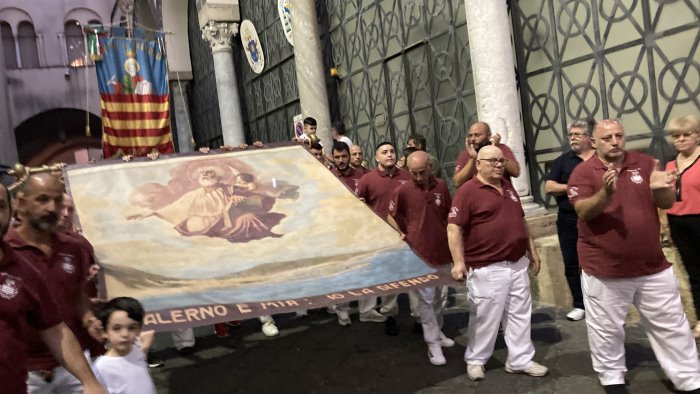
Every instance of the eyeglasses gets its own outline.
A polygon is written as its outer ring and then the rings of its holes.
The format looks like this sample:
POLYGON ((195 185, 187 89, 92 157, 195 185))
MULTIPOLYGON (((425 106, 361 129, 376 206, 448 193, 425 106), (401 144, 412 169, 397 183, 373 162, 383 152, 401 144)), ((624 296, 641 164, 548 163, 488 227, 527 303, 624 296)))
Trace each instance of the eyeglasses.
POLYGON ((505 166, 508 162, 508 160, 504 158, 490 158, 488 159, 479 159, 476 161, 485 161, 489 163, 492 167, 497 167, 497 165, 500 165, 505 166))

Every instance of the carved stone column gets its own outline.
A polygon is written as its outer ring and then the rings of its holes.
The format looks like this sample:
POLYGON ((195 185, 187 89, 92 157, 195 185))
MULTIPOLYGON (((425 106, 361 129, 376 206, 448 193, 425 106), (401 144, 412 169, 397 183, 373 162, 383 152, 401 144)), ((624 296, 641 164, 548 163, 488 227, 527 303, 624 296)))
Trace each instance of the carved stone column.
POLYGON ((202 38, 209 43, 212 49, 221 121, 224 144, 235 146, 245 143, 245 136, 239 96, 232 54, 231 38, 238 33, 238 23, 209 21, 202 29, 202 38))
POLYGON ((510 33, 510 21, 507 11, 507 1, 465 0, 469 45, 479 120, 487 122, 494 132, 501 134, 503 142, 511 148, 521 168, 521 175, 512 181, 521 198, 526 215, 546 213, 545 209, 534 203, 530 191, 530 182, 524 154, 523 131, 521 122, 519 97, 516 86, 515 66, 510 33))
POLYGON ((11 123, 10 114, 9 93, 4 60, 4 53, 0 49, 0 164, 11 166, 18 162, 18 155, 15 136, 11 123))
POLYGON ((178 150, 179 153, 192 152, 194 147, 189 110, 186 99, 187 93, 188 81, 170 81, 170 91, 173 101, 173 114, 175 118, 177 132, 178 150))
POLYGON ((317 18, 314 0, 296 0, 291 3, 291 16, 294 45, 294 56, 298 89, 303 117, 314 117, 317 121, 317 135, 329 155, 332 148, 332 137, 330 129, 330 111, 326 87, 326 83, 317 18))

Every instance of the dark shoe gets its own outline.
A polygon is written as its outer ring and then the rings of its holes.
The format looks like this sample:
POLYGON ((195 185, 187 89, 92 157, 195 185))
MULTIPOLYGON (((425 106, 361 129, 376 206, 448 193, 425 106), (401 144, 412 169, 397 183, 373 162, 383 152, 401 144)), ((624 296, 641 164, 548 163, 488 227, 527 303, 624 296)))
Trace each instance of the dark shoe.
POLYGON ((226 324, 224 323, 216 323, 214 326, 215 333, 218 338, 225 338, 229 336, 228 328, 226 324))
POLYGON ((147 363, 149 368, 158 368, 163 366, 165 362, 157 358, 150 352, 149 353, 147 357, 147 363))
POLYGON ((414 322, 413 329, 413 333, 421 335, 423 334, 423 331, 422 324, 418 322, 414 322))
POLYGON ((605 390, 606 394, 628 394, 628 391, 625 385, 626 384, 616 384, 612 385, 607 385, 603 386, 604 390, 605 390))
POLYGON ((396 318, 392 316, 389 316, 385 322, 385 331, 386 335, 391 336, 397 336, 399 333, 398 325, 397 324, 396 318))
POLYGON ((178 353, 183 356, 189 356, 193 354, 195 350, 194 347, 190 346, 186 346, 178 350, 178 353))
POLYGON ((225 323, 229 328, 233 328, 235 329, 240 328, 241 324, 240 321, 236 320, 232 321, 225 323))

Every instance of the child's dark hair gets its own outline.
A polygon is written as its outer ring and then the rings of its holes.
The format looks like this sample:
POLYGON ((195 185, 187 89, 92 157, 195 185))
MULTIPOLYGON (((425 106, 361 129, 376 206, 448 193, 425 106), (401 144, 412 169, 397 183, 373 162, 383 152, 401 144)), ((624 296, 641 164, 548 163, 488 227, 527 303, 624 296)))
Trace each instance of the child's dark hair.
POLYGON ((113 312, 122 311, 126 312, 129 318, 139 323, 139 326, 142 326, 145 313, 143 307, 139 301, 130 297, 118 297, 111 300, 97 313, 97 317, 102 323, 105 330, 107 330, 109 319, 113 312))

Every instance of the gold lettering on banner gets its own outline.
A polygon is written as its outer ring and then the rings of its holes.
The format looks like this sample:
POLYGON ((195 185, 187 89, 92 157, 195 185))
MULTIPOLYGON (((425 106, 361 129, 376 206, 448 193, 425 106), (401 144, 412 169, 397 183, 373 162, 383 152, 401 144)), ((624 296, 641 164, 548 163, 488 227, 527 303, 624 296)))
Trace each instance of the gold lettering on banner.
POLYGON ((326 297, 332 300, 338 300, 343 299, 346 297, 342 294, 337 293, 333 294, 327 294, 326 297))
POLYGON ((227 315, 228 311, 226 307, 222 305, 217 305, 215 306, 214 307, 214 314, 215 312, 218 316, 222 316, 222 317, 227 315))
POLYGON ((171 317, 173 322, 176 323, 183 323, 188 321, 188 320, 184 318, 182 310, 172 310, 171 313, 171 317))
POLYGON ((154 315, 150 313, 144 317, 144 325, 153 325, 157 324, 157 322, 154 315))
POLYGON ((193 308, 187 308, 189 309, 185 309, 185 313, 187 321, 197 321, 201 320, 199 316, 199 312, 197 309, 193 308))
POLYGON ((167 320, 163 319, 160 313, 156 313, 156 319, 158 324, 172 324, 172 322, 171 320, 167 320))
POLYGON ((202 318, 208 318, 206 317, 214 318, 215 316, 212 305, 207 307, 200 307, 200 312, 202 316, 202 318))
POLYGON ((239 312, 242 313, 251 313, 252 311, 247 304, 236 304, 236 306, 239 312))

